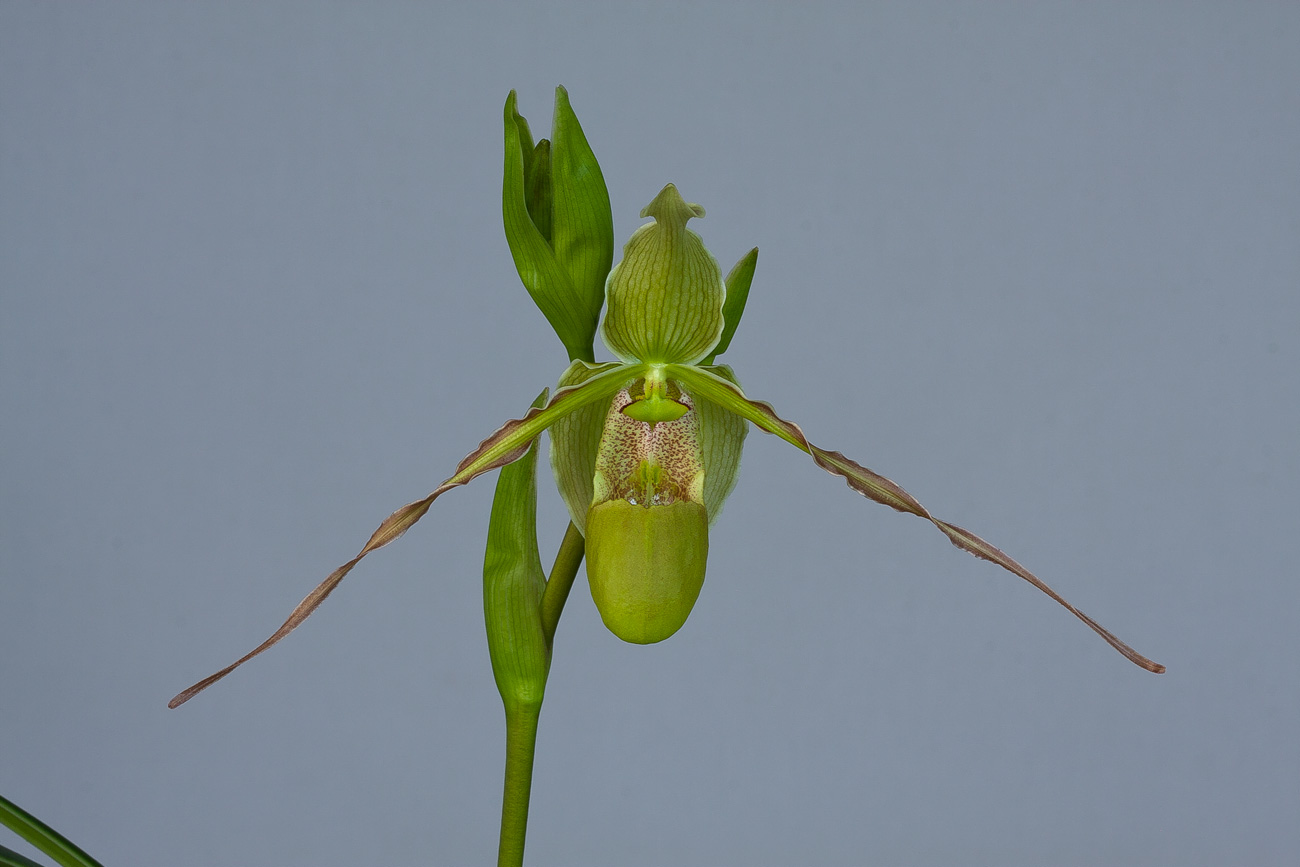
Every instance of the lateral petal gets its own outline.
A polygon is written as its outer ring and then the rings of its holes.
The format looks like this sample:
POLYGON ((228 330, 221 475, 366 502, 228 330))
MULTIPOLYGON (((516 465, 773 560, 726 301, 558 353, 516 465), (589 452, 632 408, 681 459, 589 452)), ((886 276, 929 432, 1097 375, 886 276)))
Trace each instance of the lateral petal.
POLYGON ((665 371, 666 375, 683 382, 693 393, 749 420, 765 431, 772 433, 810 454, 817 465, 829 472, 844 478, 849 487, 871 500, 930 521, 957 547, 977 557, 994 563, 1027 581, 1072 613, 1134 664, 1154 673, 1163 673, 1166 667, 1140 654, 1067 601, 1040 579, 999 549, 967 530, 936 518, 899 485, 851 460, 840 453, 827 451, 809 443, 798 425, 781 418, 768 403, 748 399, 738 386, 707 370, 681 365, 669 365, 665 371))
POLYGON ((558 389, 544 408, 533 407, 521 418, 506 422, 460 462, 455 473, 424 498, 407 504, 395 511, 383 521, 357 555, 334 571, 300 602, 282 625, 264 642, 230 665, 196 683, 173 698, 167 706, 175 708, 277 643, 300 625, 332 592, 357 563, 370 553, 396 540, 422 518, 436 499, 448 490, 467 483, 481 474, 510 463, 523 456, 540 433, 565 416, 590 404, 606 400, 621 387, 628 376, 635 377, 639 368, 607 364, 601 371, 581 384, 558 389))

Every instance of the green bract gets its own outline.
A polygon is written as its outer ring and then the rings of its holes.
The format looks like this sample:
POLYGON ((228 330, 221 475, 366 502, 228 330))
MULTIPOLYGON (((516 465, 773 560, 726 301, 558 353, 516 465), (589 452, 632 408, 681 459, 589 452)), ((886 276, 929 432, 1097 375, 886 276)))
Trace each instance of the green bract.
POLYGON ((516 109, 516 97, 512 91, 505 105, 505 159, 503 193, 503 214, 507 238, 519 277, 572 357, 591 361, 591 343, 604 299, 604 284, 612 259, 614 245, 611 209, 603 176, 563 88, 557 88, 552 141, 542 140, 534 146, 528 124, 516 109))
MULTIPOLYGON (((550 643, 539 610, 547 582, 538 551, 536 532, 536 443, 521 458, 501 469, 489 523, 487 549, 484 566, 484 608, 490 656, 497 685, 508 711, 540 708, 550 663, 550 643)), ((545 404, 548 393, 544 390, 534 403, 534 407, 545 404)))
MULTIPOLYGON (((652 220, 636 229, 612 271, 612 220, 604 179, 562 88, 556 94, 552 140, 535 143, 511 93, 506 102, 503 212, 507 241, 522 282, 567 350, 570 362, 549 399, 545 392, 527 413, 492 432, 432 493, 393 512, 357 554, 323 581, 267 641, 239 660, 174 697, 176 706, 284 637, 312 612, 363 557, 399 537, 424 515, 438 496, 493 469, 504 467, 492 513, 484 572, 484 601, 492 666, 507 711, 507 776, 501 848, 501 863, 520 863, 533 743, 557 619, 585 549, 591 594, 606 625, 616 636, 633 643, 659 642, 681 628, 701 592, 709 552, 708 531, 735 484, 748 423, 785 440, 868 499, 931 521, 956 546, 1022 577, 1065 607, 1132 662, 1154 673, 1165 669, 1138 653, 1070 604, 1009 556, 965 529, 936 518, 900 486, 839 453, 818 448, 768 404, 748 397, 729 368, 713 363, 729 346, 743 313, 757 261, 757 249, 749 251, 723 280, 717 262, 686 222, 705 213, 667 184, 641 213, 652 220), (535 442, 549 429, 553 475, 573 522, 548 580, 538 559, 535 526, 535 442), (602 338, 617 361, 594 364, 593 340, 603 306, 602 338)), ((722 603, 740 588, 728 580, 716 598, 722 603)))

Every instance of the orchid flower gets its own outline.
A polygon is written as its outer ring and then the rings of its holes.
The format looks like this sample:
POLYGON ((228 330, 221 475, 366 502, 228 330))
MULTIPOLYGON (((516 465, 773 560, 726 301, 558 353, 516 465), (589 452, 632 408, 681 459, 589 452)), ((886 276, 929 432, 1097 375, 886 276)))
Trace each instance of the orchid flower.
POLYGON ((612 270, 612 218, 603 176, 562 87, 558 88, 552 138, 535 143, 511 93, 506 102, 503 210, 507 239, 521 280, 568 351, 571 364, 527 412, 490 433, 429 495, 401 507, 384 520, 356 556, 339 567, 302 601, 280 628, 250 653, 173 698, 176 707, 282 639, 314 611, 361 559, 407 532, 443 493, 503 467, 490 519, 484 575, 485 612, 494 673, 506 706, 508 758, 501 863, 520 863, 533 745, 555 626, 579 563, 585 554, 590 591, 604 623, 619 639, 640 644, 663 641, 684 625, 705 580, 709 533, 735 483, 748 425, 785 440, 864 497, 931 522, 957 547, 1019 576, 1055 600, 1133 663, 1158 674, 1165 668, 1141 655, 1067 601, 1008 555, 969 531, 936 517, 900 486, 838 452, 821 449, 767 403, 750 398, 729 367, 714 363, 730 344, 744 310, 757 260, 754 248, 726 276, 688 222, 706 214, 668 183, 640 213, 648 221, 634 232, 612 270), (550 466, 572 522, 548 580, 537 552, 535 517, 536 444, 543 431, 550 431, 550 466), (602 308, 599 336, 616 361, 595 364, 593 346, 602 308), (506 822, 518 824, 517 837, 507 837, 506 822))

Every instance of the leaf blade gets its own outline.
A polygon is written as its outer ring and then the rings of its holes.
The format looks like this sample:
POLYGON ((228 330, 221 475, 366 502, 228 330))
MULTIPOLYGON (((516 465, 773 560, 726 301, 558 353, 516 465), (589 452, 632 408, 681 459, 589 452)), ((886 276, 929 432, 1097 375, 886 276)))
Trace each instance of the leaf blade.
MULTIPOLYGON (((62 867, 102 867, 99 862, 92 858, 65 837, 38 818, 6 798, 0 795, 0 822, 28 842, 56 861, 62 867)), ((17 864, 34 863, 17 853, 13 853, 17 864)))

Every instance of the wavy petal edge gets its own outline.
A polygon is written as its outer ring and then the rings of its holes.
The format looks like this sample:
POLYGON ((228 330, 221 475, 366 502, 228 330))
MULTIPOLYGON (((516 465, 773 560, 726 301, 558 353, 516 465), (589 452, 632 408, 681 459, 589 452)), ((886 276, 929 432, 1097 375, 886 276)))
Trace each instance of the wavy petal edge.
POLYGON ((604 370, 579 385, 558 389, 543 408, 532 407, 522 418, 507 421, 458 464, 455 473, 425 497, 400 507, 382 522, 356 556, 336 569, 298 604, 280 627, 262 643, 230 665, 201 680, 179 693, 168 702, 169 709, 178 707, 279 642, 310 616, 364 557, 398 539, 427 513, 433 502, 446 491, 465 484, 482 474, 510 463, 523 456, 536 438, 556 421, 588 404, 612 395, 627 378, 635 378, 642 367, 615 363, 601 366, 604 370))
POLYGON ((766 432, 776 435, 810 455, 818 466, 830 473, 842 477, 850 488, 873 501, 930 521, 958 548, 977 557, 996 564, 1026 581, 1054 600, 1095 632, 1129 661, 1151 673, 1165 673, 1166 667, 1142 655, 1074 606, 1030 571, 999 549, 968 530, 935 517, 903 488, 891 480, 859 464, 840 453, 819 448, 808 440, 798 425, 780 417, 769 403, 749 399, 737 386, 708 371, 684 365, 670 365, 665 374, 682 381, 702 395, 747 419, 766 432))

